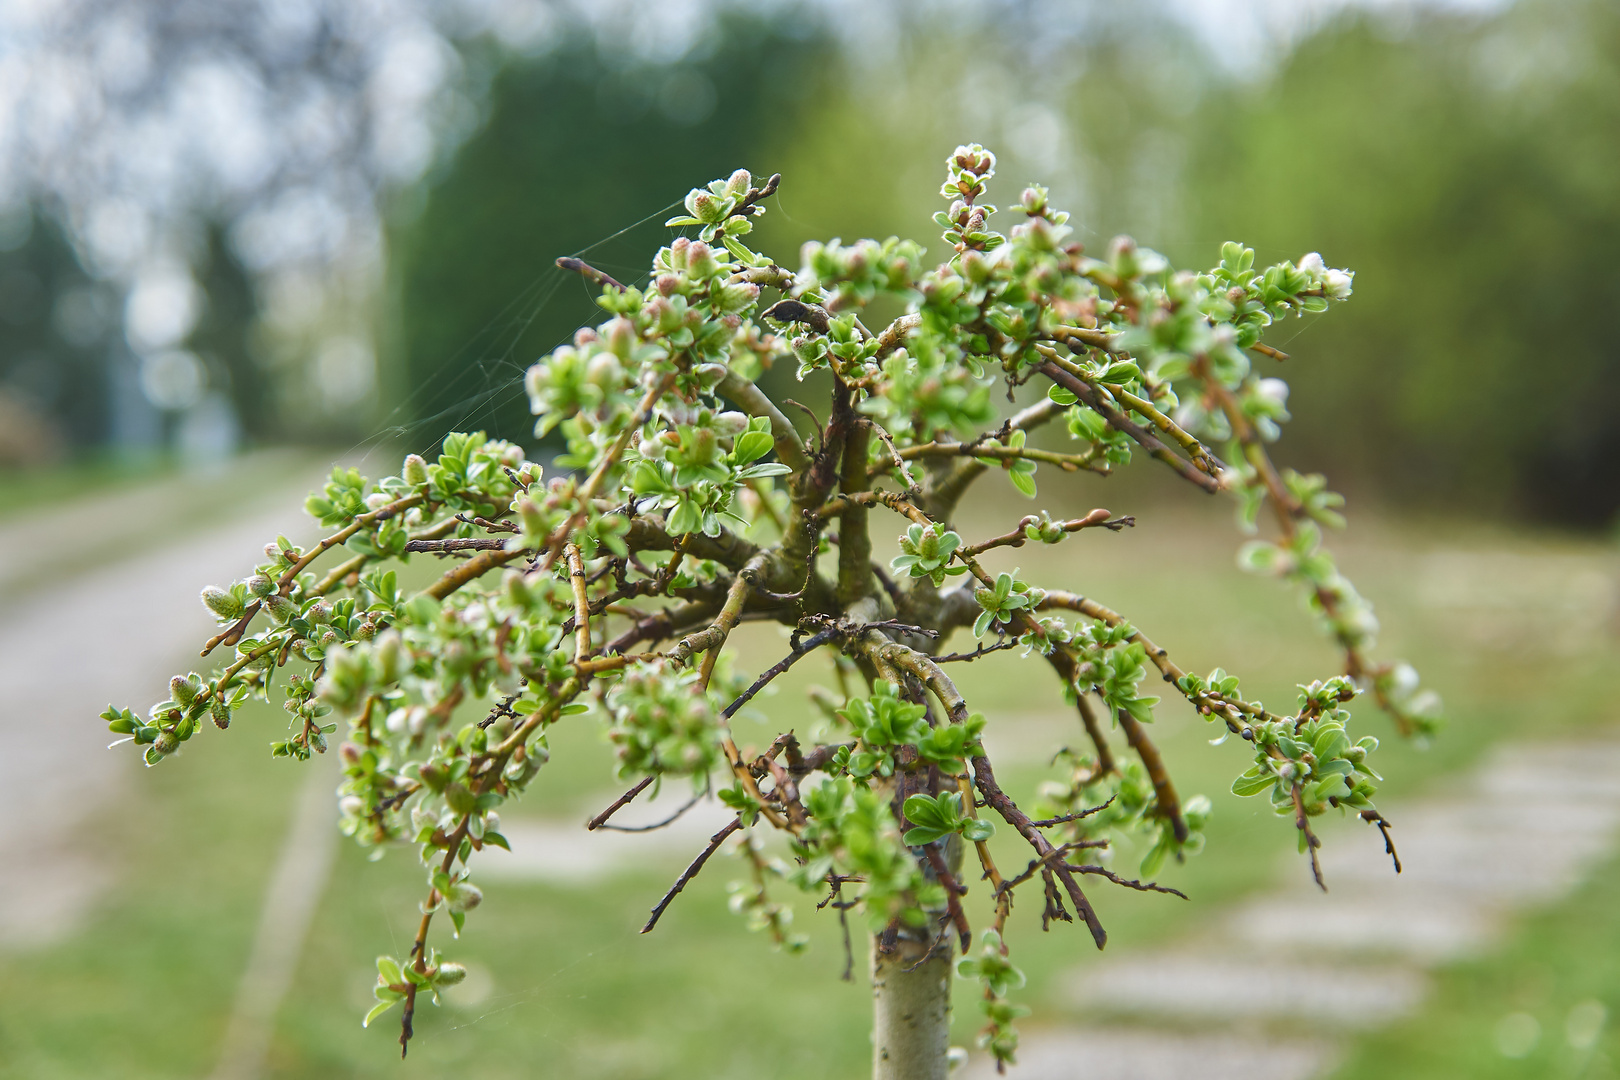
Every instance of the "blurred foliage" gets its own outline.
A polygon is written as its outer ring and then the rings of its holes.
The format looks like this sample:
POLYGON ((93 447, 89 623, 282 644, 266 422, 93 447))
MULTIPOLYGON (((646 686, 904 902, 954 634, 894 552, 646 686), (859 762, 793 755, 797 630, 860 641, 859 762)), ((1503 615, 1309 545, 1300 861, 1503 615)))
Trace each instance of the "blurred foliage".
POLYGON ((1573 525, 1602 525, 1620 506, 1620 348, 1611 328, 1620 286, 1620 184, 1620 8, 1608 0, 1527 0, 1488 22, 1429 17, 1395 41, 1370 20, 1346 20, 1300 46, 1272 82, 1214 95, 1200 112, 1187 189, 1193 236, 1239 235, 1268 257, 1319 245, 1326 258, 1356 270, 1356 296, 1341 319, 1311 327, 1286 371, 1293 389, 1295 463, 1370 478, 1405 500, 1542 516, 1573 525))
POLYGON ((835 48, 803 11, 773 21, 732 17, 706 48, 675 64, 635 63, 582 42, 508 65, 493 81, 487 124, 422 191, 419 214, 400 218, 393 242, 398 332, 395 396, 402 417, 529 437, 518 372, 594 315, 583 283, 554 271, 551 259, 612 236, 586 256, 611 273, 640 263, 657 239, 656 213, 680 190, 739 162, 786 178, 758 244, 783 260, 808 236, 889 236, 935 198, 929 170, 900 171, 882 186, 852 174, 875 148, 900 161, 930 162, 966 136, 997 138, 1009 181, 1051 175, 1054 197, 1074 207, 1077 233, 1094 253, 1124 230, 1192 265, 1212 261, 1219 239, 1240 236, 1268 262, 1319 248, 1330 263, 1356 269, 1356 296, 1341 319, 1312 328, 1278 369, 1294 386, 1291 463, 1403 501, 1601 527, 1620 507, 1620 350, 1607 329, 1620 278, 1613 256, 1620 225, 1620 9, 1602 0, 1525 0, 1490 18, 1427 14, 1396 31, 1373 15, 1343 17, 1304 42, 1266 78, 1222 80, 1195 39, 1149 12, 1092 14, 1078 36, 1017 11, 971 35, 905 19, 883 58, 835 48), (677 92, 713 87, 713 113, 683 128, 677 92))
POLYGON ((399 418, 420 423, 406 439, 430 442, 448 427, 479 428, 528 442, 534 429, 520 377, 529 364, 601 314, 584 280, 554 267, 554 258, 584 250, 593 264, 632 283, 665 233, 662 223, 689 188, 747 162, 771 171, 761 143, 784 140, 796 102, 815 81, 831 47, 802 13, 789 9, 770 19, 739 14, 720 19, 716 34, 676 64, 641 62, 602 51, 592 39, 577 38, 540 57, 514 60, 494 78, 486 124, 430 182, 420 205, 395 231, 392 248, 399 341, 392 371, 399 418))
POLYGON ((109 423, 109 383, 103 357, 108 332, 116 323, 115 297, 86 276, 57 224, 49 218, 26 211, 4 223, 4 250, 0 250, 0 430, 0 465, 31 465, 49 461, 61 451, 64 441, 94 441, 109 423))

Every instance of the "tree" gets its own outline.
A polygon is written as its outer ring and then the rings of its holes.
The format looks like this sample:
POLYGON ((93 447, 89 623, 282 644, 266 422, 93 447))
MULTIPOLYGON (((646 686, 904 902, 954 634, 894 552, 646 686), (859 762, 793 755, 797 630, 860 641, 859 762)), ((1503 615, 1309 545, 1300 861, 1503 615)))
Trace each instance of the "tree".
POLYGON ((429 870, 424 915, 407 956, 381 958, 373 1018, 400 1004, 404 1052, 418 1003, 465 974, 427 940, 441 912, 459 929, 482 898, 467 862, 484 845, 505 846, 497 810, 536 781, 548 759, 547 729, 575 714, 600 714, 631 788, 589 824, 594 829, 651 784, 682 777, 736 812, 653 909, 646 932, 733 833, 754 882, 740 904, 781 949, 802 948, 775 890, 797 888, 864 917, 872 933, 877 1077, 943 1077, 947 1067, 950 969, 981 982, 987 1022, 979 1041, 1002 1065, 1015 1059, 1018 973, 1000 936, 1021 888, 1041 894, 1043 924, 1080 918, 1099 948, 1107 941, 1081 880, 1175 893, 1150 880, 1164 861, 1198 851, 1208 800, 1181 799, 1148 732, 1158 700, 1142 686, 1151 669, 1198 711, 1253 749, 1234 792, 1265 795, 1292 825, 1320 883, 1312 818, 1337 808, 1390 832, 1374 804, 1373 737, 1350 740, 1348 703, 1368 691, 1410 732, 1429 730, 1435 703, 1407 667, 1372 661, 1373 616, 1320 543, 1341 502, 1318 477, 1277 470, 1265 450, 1285 418, 1283 384, 1256 376, 1247 357, 1275 319, 1321 310, 1351 294, 1351 276, 1312 255, 1260 271, 1238 243, 1206 274, 1173 273, 1160 255, 1120 238, 1101 261, 1086 257, 1039 186, 1024 191, 1010 236, 991 231, 985 194, 995 157, 971 145, 951 154, 939 221, 952 253, 934 270, 911 241, 809 244, 795 273, 743 244, 779 177, 758 186, 745 171, 691 192, 672 226, 699 231, 659 250, 645 286, 626 286, 577 259, 563 262, 598 286, 608 318, 534 364, 525 383, 540 432, 565 436, 564 474, 547 479, 517 446, 478 434, 449 434, 435 463, 410 455, 399 474, 374 482, 341 468, 306 508, 333 532, 306 551, 278 537, 252 577, 202 595, 224 627, 205 647, 233 646, 236 659, 212 675, 182 674, 145 718, 111 707, 104 717, 157 765, 211 720, 221 728, 249 696, 267 697, 280 669, 293 730, 272 753, 304 761, 344 724, 343 829, 363 845, 414 842, 429 870), (1244 696, 1227 673, 1189 674, 1127 619, 1091 599, 985 570, 985 552, 1133 524, 1102 509, 1071 519, 1029 514, 1004 534, 969 543, 951 527, 968 486, 996 467, 1031 498, 1040 466, 1108 473, 1141 449, 1202 491, 1234 493, 1249 525, 1269 503, 1276 535, 1244 546, 1244 563, 1294 582, 1345 655, 1344 673, 1302 686, 1297 711, 1283 716, 1244 696), (948 667, 1012 652, 1050 668, 1089 736, 1089 753, 1064 755, 1069 780, 1050 817, 1036 820, 1001 788, 979 737, 988 723, 958 692, 948 667), (785 730, 763 751, 736 745, 728 721, 774 678, 821 649, 833 658, 847 690, 813 740, 785 730), (768 364, 831 375, 827 417, 807 439, 754 381, 768 364), (750 683, 719 662, 726 642, 754 619, 793 627, 790 653, 750 683), (1088 859, 1126 832, 1152 841, 1138 881, 1088 859), (436 582, 410 596, 393 566, 423 552, 458 559, 436 582), (996 382, 1045 386, 1045 398, 996 424, 990 395, 996 382), (976 946, 964 901, 970 847, 990 905, 976 946), (1004 825, 1030 846, 1028 866, 1002 870, 986 842, 1004 825), (903 301, 905 312, 874 334, 860 316, 882 297, 903 301), (1058 420, 1073 441, 1064 451, 1037 448, 1029 434, 1058 420), (767 827, 786 833, 792 860, 769 858, 757 840, 767 827), (898 554, 874 551, 874 529, 894 523, 898 554), (942 655, 951 634, 967 628, 979 644, 942 655), (458 724, 457 708, 483 701, 480 720, 458 724), (315 560, 341 546, 344 560, 316 572, 315 560), (781 297, 759 312, 763 289, 781 297))

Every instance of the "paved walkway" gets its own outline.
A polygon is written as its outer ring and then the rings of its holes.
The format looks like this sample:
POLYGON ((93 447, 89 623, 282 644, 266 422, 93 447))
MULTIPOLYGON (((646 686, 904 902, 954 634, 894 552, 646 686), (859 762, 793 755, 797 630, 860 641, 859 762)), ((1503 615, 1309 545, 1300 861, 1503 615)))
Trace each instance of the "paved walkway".
MULTIPOLYGON (((1394 1021, 1418 1008, 1428 989, 1427 968, 1491 944, 1519 910, 1556 900, 1574 887, 1594 862, 1613 850, 1620 830, 1620 739, 1548 746, 1499 747, 1479 770, 1451 781, 1448 793, 1391 810, 1405 872, 1394 875, 1375 833, 1351 825, 1324 836, 1323 867, 1331 892, 1321 895, 1291 858, 1284 885, 1225 914, 1215 934, 1148 952, 1128 953, 1077 969, 1068 981, 1067 996, 1080 1022, 1070 1030, 1026 1029, 1017 1080, 1219 1080, 1307 1080, 1330 1069, 1353 1033, 1394 1021)), ((995 1074, 987 1061, 972 1062, 966 1080, 985 1080, 995 1074)))
POLYGON ((0 875, 0 947, 13 952, 50 944, 73 930, 117 871, 116 854, 96 846, 95 817, 125 795, 142 765, 134 752, 107 752, 110 736, 98 715, 111 702, 140 709, 165 696, 167 675, 198 665, 197 646, 212 632, 213 620, 197 599, 202 586, 231 581, 261 558, 264 542, 299 521, 302 497, 321 475, 313 466, 287 470, 255 507, 230 513, 230 524, 215 529, 185 530, 173 525, 185 487, 183 480, 160 484, 149 503, 137 493, 103 496, 0 524, 0 683, 5 689, 0 724, 0 865, 28 868, 26 873, 0 875), (79 572, 65 582, 30 588, 34 577, 72 564, 79 572), (128 557, 129 547, 146 552, 128 557))

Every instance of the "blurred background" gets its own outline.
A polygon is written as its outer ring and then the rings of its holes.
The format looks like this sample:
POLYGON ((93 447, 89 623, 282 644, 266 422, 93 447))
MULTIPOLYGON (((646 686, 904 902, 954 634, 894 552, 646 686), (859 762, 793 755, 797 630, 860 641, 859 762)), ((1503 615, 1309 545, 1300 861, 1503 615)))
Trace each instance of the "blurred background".
MULTIPOLYGON (((335 460, 383 469, 454 429, 485 429, 534 448, 521 372, 594 315, 589 292, 552 260, 575 253, 619 277, 640 275, 685 191, 740 166, 785 177, 756 238, 784 264, 807 238, 909 235, 940 248, 931 215, 945 153, 969 140, 998 151, 997 202, 1039 180, 1094 252, 1123 232, 1193 268, 1238 238, 1268 263, 1313 251, 1357 273, 1353 302, 1273 333, 1293 395, 1280 460, 1328 474, 1352 499, 1343 561, 1386 618, 1386 652, 1410 655, 1449 700, 1452 729, 1429 751, 1393 748, 1391 796, 1441 824, 1424 852, 1447 870, 1399 900, 1375 891, 1292 937, 1288 830, 1223 792, 1237 761, 1188 716, 1165 722, 1193 789, 1218 797, 1211 853, 1178 870, 1197 904, 1117 903, 1115 951, 1172 949, 1178 988, 1141 991, 1068 941, 1031 959, 1029 1077, 1182 1075, 1187 1062, 1224 1061, 1249 1076, 1603 1076, 1612 1071, 1620 870, 1608 860, 1620 794, 1609 782, 1620 478, 1620 12, 1612 0, 979 0, 616 0, 3 0, 0 4, 0 672, 11 697, 0 709, 0 1076, 396 1076, 385 1031, 359 1029, 371 957, 404 930, 417 887, 408 858, 373 865, 325 843, 330 784, 264 761, 259 737, 203 739, 185 760, 146 775, 101 750, 105 700, 142 706, 208 630, 196 588, 237 576, 335 460), (1366 963, 1365 995, 1305 1009, 1209 1011, 1212 999, 1298 1001, 1324 971, 1366 963), (1414 932, 1414 946, 1344 930, 1361 910, 1410 926, 1420 908, 1478 933, 1414 932), (1466 802, 1487 790, 1513 790, 1517 816, 1466 802), (1327 948, 1350 950, 1326 968, 1275 968, 1327 948), (1276 935, 1223 930, 1249 910, 1276 935), (1557 865, 1514 862, 1556 848, 1557 865)), ((661 851, 568 868, 578 818, 612 786, 600 740, 580 732, 581 765, 532 802, 535 846, 564 853, 506 873, 465 944, 478 963, 461 1001, 428 1018, 405 1071, 413 1075, 780 1076, 858 1074, 865 1049, 865 992, 839 983, 839 932, 820 924, 813 962, 775 957, 723 910, 724 872, 693 889, 658 944, 632 933, 667 874, 661 851)), ((1134 613, 1195 667, 1239 667, 1280 700, 1335 662, 1281 590, 1236 574, 1228 512, 1122 476, 1103 489, 1043 476, 1042 505, 1137 513, 1138 535, 1046 569, 1134 613)), ((1054 701, 1031 701, 1010 663, 978 695, 1015 718, 1019 781, 1032 789, 1065 730, 1054 701)), ((1001 491, 983 502, 987 529, 1027 506, 1001 491)), ((959 1041, 972 1044, 973 1003, 962 1001, 959 1041)), ((770 707, 791 715, 797 684, 770 707)))

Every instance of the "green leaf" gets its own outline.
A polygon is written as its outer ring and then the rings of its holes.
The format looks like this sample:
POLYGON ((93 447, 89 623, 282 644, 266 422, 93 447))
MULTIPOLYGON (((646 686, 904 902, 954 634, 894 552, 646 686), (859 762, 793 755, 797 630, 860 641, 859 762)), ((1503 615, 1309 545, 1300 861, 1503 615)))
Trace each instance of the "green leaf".
POLYGON ((381 1001, 372 1007, 365 1016, 363 1020, 363 1027, 368 1027, 371 1022, 397 1004, 397 1000, 381 1001))
POLYGON ((746 465, 763 457, 774 449, 774 440, 766 433, 750 430, 737 437, 732 455, 735 464, 746 465))
POLYGON ((962 834, 966 840, 977 843, 987 841, 993 837, 995 832, 994 824, 986 819, 974 818, 967 821, 962 830, 962 834))
POLYGON ((1260 771, 1257 767, 1237 778, 1234 782, 1231 789, 1233 794, 1243 797, 1247 797, 1259 794, 1273 787, 1277 778, 1268 771, 1260 771))

